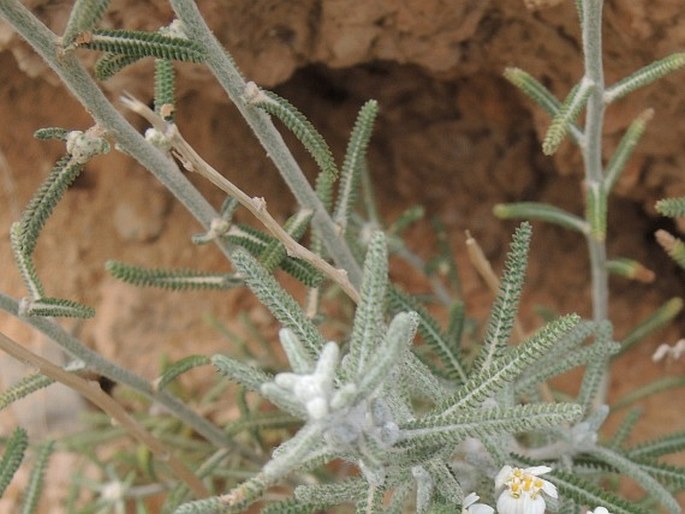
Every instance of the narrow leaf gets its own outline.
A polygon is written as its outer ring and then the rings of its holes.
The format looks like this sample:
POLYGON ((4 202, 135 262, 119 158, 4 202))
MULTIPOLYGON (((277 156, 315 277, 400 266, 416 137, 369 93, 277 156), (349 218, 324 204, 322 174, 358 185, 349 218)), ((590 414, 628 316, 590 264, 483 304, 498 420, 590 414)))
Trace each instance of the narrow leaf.
POLYGON ((42 445, 35 462, 29 480, 29 482, 24 492, 22 503, 21 514, 35 514, 39 498, 43 490, 44 476, 48 463, 48 461, 54 450, 55 445, 55 441, 49 441, 42 445))
POLYGON ((385 328, 384 315, 388 267, 388 257, 385 236, 381 231, 376 231, 370 241, 364 265, 361 289, 361 299, 356 308, 350 340, 349 352, 345 359, 344 369, 348 377, 355 380, 361 378, 367 369, 369 359, 385 328))
POLYGON ((553 119, 551 124, 544 138, 542 147, 544 155, 552 155, 558 148, 568 132, 570 126, 575 120, 583 109, 588 98, 594 87, 594 83, 584 77, 578 85, 574 87, 565 100, 559 111, 553 119))
POLYGON ((362 168, 370 140, 374 122, 378 113, 378 103, 374 100, 368 100, 361 108, 357 117, 346 151, 341 173, 341 179, 333 218, 344 234, 355 202, 362 168))
POLYGON ((329 177, 334 178, 338 176, 338 171, 331 150, 323 137, 302 113, 286 100, 273 92, 260 90, 254 83, 249 83, 246 88, 246 96, 249 103, 276 117, 283 122, 286 126, 297 138, 314 159, 321 172, 326 173, 329 177))
POLYGON ((661 214, 665 216, 672 217, 681 217, 685 216, 685 196, 683 197, 671 198, 659 200, 656 205, 656 210, 661 214))
POLYGON ((127 264, 118 261, 110 260, 105 263, 106 270, 114 277, 127 283, 139 286, 145 286, 156 287, 178 291, 193 289, 229 289, 243 285, 243 281, 232 274, 220 273, 215 274, 189 269, 148 269, 127 264))
POLYGON ((602 182, 590 182, 586 188, 586 202, 585 217, 589 222, 590 230, 589 235, 596 241, 603 242, 606 238, 607 212, 607 192, 602 182))
POLYGON ((64 317, 69 317, 86 319, 95 316, 95 309, 75 301, 61 298, 43 297, 41 298, 24 298, 20 304, 19 313, 20 316, 64 317))
POLYGON ((35 373, 21 379, 0 393, 0 411, 1 411, 13 403, 25 397, 34 392, 44 388, 54 383, 54 380, 39 373, 35 373))
POLYGON ((675 237, 663 229, 661 229, 656 232, 655 236, 658 243, 666 252, 681 268, 685 269, 685 243, 679 238, 675 237))
POLYGON ((24 457, 25 452, 28 446, 28 436, 26 432, 23 428, 16 428, 6 442, 4 454, 0 462, 0 497, 2 496, 18 469, 24 457))
POLYGON ((95 30, 85 36, 79 46, 89 49, 121 54, 139 58, 152 57, 162 59, 195 62, 203 62, 206 57, 206 50, 197 43, 184 38, 168 36, 155 32, 120 30, 95 30))
POLYGON ((533 202, 520 202, 516 203, 498 204, 493 208, 494 215, 501 219, 513 219, 542 220, 554 224, 585 234, 589 233, 589 228, 587 222, 581 218, 557 207, 548 204, 533 202))
POLYGON ((635 90, 645 86, 685 66, 685 52, 680 52, 672 54, 665 58, 654 62, 644 67, 632 74, 609 87, 605 91, 604 96, 604 100, 607 105, 617 99, 622 97, 635 90))
POLYGON ((663 306, 658 309, 651 315, 636 326, 631 331, 622 341, 622 347, 619 354, 621 354, 649 335, 672 321, 681 311, 683 307, 683 298, 675 297, 666 302, 663 306))
POLYGON ((651 109, 647 109, 640 114, 636 118, 630 125, 623 136, 618 146, 614 152, 604 173, 605 179, 604 181, 607 192, 611 191, 625 168, 625 165, 632 155, 634 150, 643 134, 647 124, 652 118, 655 112, 651 109))
POLYGON ((655 277, 655 273, 636 260, 625 258, 618 258, 607 261, 606 265, 609 272, 619 276, 644 283, 650 283, 654 281, 655 277))
POLYGON ((110 0, 76 0, 73 6, 64 32, 62 38, 62 43, 65 48, 71 45, 79 34, 89 31, 95 27, 109 6, 110 0))
POLYGON ((253 257, 243 250, 237 250, 233 256, 233 260, 244 281, 261 302, 265 305, 276 319, 285 327, 290 329, 303 343, 315 359, 324 344, 324 339, 310 319, 306 315, 290 294, 283 290, 273 276, 267 272, 253 257))
POLYGON ((529 223, 525 222, 519 226, 513 237, 510 250, 505 261, 505 269, 498 293, 492 308, 484 342, 474 367, 480 371, 487 370, 504 349, 511 333, 523 286, 529 246, 532 230, 529 223))
POLYGON ((179 360, 168 367, 164 372, 155 382, 156 391, 162 391, 169 384, 182 374, 194 368, 212 363, 212 361, 207 357, 203 355, 192 355, 179 360))
POLYGON ((94 72, 97 79, 102 81, 107 80, 127 66, 139 61, 142 57, 140 56, 106 52, 96 61, 94 68, 94 72))
POLYGON ((175 79, 174 66, 171 61, 164 59, 155 59, 154 90, 154 98, 155 112, 161 116, 165 120, 169 122, 174 120, 175 110, 175 79))

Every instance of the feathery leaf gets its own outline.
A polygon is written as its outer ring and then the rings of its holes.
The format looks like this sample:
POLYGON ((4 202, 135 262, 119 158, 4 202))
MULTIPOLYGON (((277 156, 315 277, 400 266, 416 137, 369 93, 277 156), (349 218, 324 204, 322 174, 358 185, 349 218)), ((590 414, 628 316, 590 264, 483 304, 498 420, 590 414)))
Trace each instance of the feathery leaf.
POLYGON ((29 395, 34 392, 44 388, 54 383, 54 380, 46 376, 39 373, 35 373, 25 377, 15 383, 0 393, 0 411, 1 411, 13 403, 29 395))
POLYGON ((530 223, 524 222, 518 228, 513 237, 510 250, 505 261, 505 268, 498 294, 492 307, 484 342, 474 367, 482 371, 489 368, 506 347, 506 343, 511 333, 523 286, 528 252, 532 229, 530 223))
POLYGON ((291 330, 303 343, 311 354, 315 358, 323 346, 324 339, 317 329, 290 294, 283 290, 273 276, 267 272, 253 257, 243 250, 237 250, 233 257, 235 265, 241 274, 244 281, 261 302, 267 307, 275 318, 285 327, 291 330))
POLYGON ((357 117, 347 148, 341 172, 341 177, 337 200, 333 216, 334 220, 341 229, 342 234, 344 234, 355 202, 362 168, 370 140, 374 122, 378 113, 378 103, 374 100, 368 100, 361 108, 357 117))
POLYGON ((228 289, 241 286, 243 281, 231 274, 220 273, 216 274, 208 273, 196 270, 184 269, 148 269, 127 264, 118 261, 110 260, 105 263, 106 270, 114 277, 127 283, 139 286, 145 286, 158 287, 178 291, 192 289, 228 289))
POLYGON ((155 59, 154 90, 154 98, 155 112, 161 116, 165 121, 169 122, 174 120, 175 108, 175 79, 174 66, 171 61, 164 59, 155 59))
POLYGON ((386 291, 388 278, 388 258, 386 242, 383 232, 378 231, 373 234, 370 242, 364 263, 363 276, 361 288, 361 299, 356 308, 350 341, 349 351, 344 360, 344 371, 346 376, 355 381, 363 377, 368 368, 368 362, 385 329, 384 316, 386 291))
POLYGON ((79 34, 89 31, 95 27, 109 6, 110 0, 76 0, 73 6, 64 32, 62 38, 62 43, 65 48, 71 45, 79 34))
POLYGON ((106 52, 101 55, 96 62, 94 68, 94 72, 97 79, 103 81, 107 80, 126 67, 142 59, 142 56, 106 52))
POLYGON ((24 457, 25 452, 28 446, 28 436, 26 432, 23 428, 16 428, 6 442, 2 459, 0 461, 0 497, 2 496, 18 469, 24 457))
POLYGON ((685 52, 678 52, 670 55, 663 59, 653 62, 607 88, 604 93, 604 102, 608 104, 619 98, 620 98, 635 90, 645 86, 685 66, 685 52))
POLYGON ((656 210, 661 214, 665 216, 672 217, 681 217, 685 216, 685 196, 681 197, 671 198, 659 200, 656 205, 656 210))
POLYGON ((42 297, 40 298, 24 298, 20 304, 19 311, 20 316, 64 317, 82 318, 84 319, 91 318, 96 314, 93 308, 72 300, 48 297, 42 297))
POLYGON ((673 235, 662 229, 659 229, 655 235, 656 239, 659 244, 666 252, 681 268, 685 269, 685 243, 679 238, 674 237, 673 235))
POLYGON ((112 53, 122 54, 139 58, 152 57, 162 59, 195 62, 203 62, 206 57, 206 50, 196 42, 183 38, 165 35, 155 32, 120 30, 94 30, 86 35, 79 44, 80 47, 112 53))
POLYGON ((620 142, 613 154, 605 170, 604 174, 605 178, 604 182, 607 193, 611 191, 625 168, 625 165, 632 155, 634 150, 643 134, 646 128, 647 122, 652 119, 654 112, 652 109, 647 109, 637 116, 627 129, 620 142))
POLYGON ((576 87, 575 86, 564 101, 559 111, 554 117, 550 126, 544 138, 542 147, 544 155, 551 155, 556 152, 569 130, 569 126, 573 123, 583 109, 590 94, 595 86, 593 82, 584 77, 576 87))
POLYGON ((194 368, 213 363, 207 356, 201 355, 192 355, 187 357, 183 358, 169 366, 159 378, 155 381, 155 385, 157 392, 165 389, 167 385, 184 373, 194 368))
POLYGON ((43 489, 44 476, 49 459, 54 450, 55 442, 49 441, 42 445, 35 462, 29 480, 29 482, 24 492, 22 503, 21 514, 34 514, 41 494, 43 489))
POLYGON ((246 89, 246 94, 249 103, 278 118, 297 138, 314 159, 320 170, 333 179, 338 176, 338 170, 331 151, 324 138, 301 112, 286 100, 273 92, 260 90, 254 83, 249 83, 246 89))

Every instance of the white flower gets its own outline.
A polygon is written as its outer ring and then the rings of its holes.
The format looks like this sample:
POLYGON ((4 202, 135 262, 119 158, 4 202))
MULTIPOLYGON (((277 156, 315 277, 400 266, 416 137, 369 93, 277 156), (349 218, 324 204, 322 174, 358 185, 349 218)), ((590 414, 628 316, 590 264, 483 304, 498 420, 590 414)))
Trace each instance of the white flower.
POLYGON ((545 466, 538 466, 521 469, 506 465, 500 471, 495 479, 495 485, 496 491, 499 495, 497 502, 497 509, 499 514, 544 514, 546 505, 542 492, 553 499, 558 497, 556 486, 538 476, 549 472, 552 468, 545 466))
POLYGON ((475 503, 480 499, 478 495, 474 492, 473 492, 466 496, 463 503, 462 514, 493 514, 494 510, 493 508, 485 504, 481 503, 475 503))
POLYGON ((612 513, 608 511, 605 507, 599 506, 592 511, 589 511, 585 514, 612 514, 612 513))

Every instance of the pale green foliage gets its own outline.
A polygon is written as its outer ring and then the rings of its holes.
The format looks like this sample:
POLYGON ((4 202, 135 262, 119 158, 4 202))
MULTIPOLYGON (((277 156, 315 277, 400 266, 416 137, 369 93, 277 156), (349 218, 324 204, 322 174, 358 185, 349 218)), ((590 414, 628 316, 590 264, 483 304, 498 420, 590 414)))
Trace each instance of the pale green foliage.
POLYGON ((43 488, 45 471, 50 457, 54 451, 55 445, 55 441, 49 441, 42 444, 34 463, 28 485, 23 496, 21 514, 34 514, 38 505, 38 500, 43 488))
POLYGON ((8 439, 6 440, 4 453, 0 462, 0 496, 2 496, 19 467, 24 457, 28 444, 28 436, 26 432, 23 428, 16 428, 8 439))
POLYGON ((153 57, 160 59, 194 62, 202 62, 206 56, 204 49, 196 43, 187 39, 176 37, 166 36, 159 33, 139 31, 115 30, 98 29, 89 34, 83 43, 79 43, 80 47, 138 58, 153 57))
MULTIPOLYGON (((422 207, 411 207, 387 226, 376 207, 366 156, 379 106, 373 99, 361 107, 339 171, 327 142, 308 119, 286 100, 246 82, 230 57, 208 29, 194 1, 169 0, 179 19, 156 32, 96 29, 109 1, 76 1, 61 41, 15 0, 0 1, 0 13, 34 46, 98 122, 88 133, 52 128, 37 130, 36 138, 65 140, 67 151, 9 232, 13 254, 30 295, 19 302, 0 294, 0 307, 25 320, 60 344, 84 368, 137 391, 151 412, 154 402, 166 408, 163 417, 141 409, 136 416, 218 496, 193 500, 191 488, 153 462, 148 452, 127 453, 116 462, 126 469, 119 478, 110 462, 100 467, 128 493, 150 486, 169 493, 162 513, 195 514, 242 512, 264 499, 263 513, 331 512, 344 503, 362 514, 415 512, 429 514, 460 512, 467 492, 476 489, 486 503, 495 504, 491 479, 500 465, 550 465, 549 480, 559 487, 560 499, 548 509, 562 514, 577 514, 585 507, 602 505, 614 514, 642 513, 659 503, 673 513, 680 511, 670 491, 685 488, 685 469, 657 460, 685 448, 682 432, 626 447, 639 414, 634 410, 608 441, 600 432, 610 409, 604 400, 609 360, 674 318, 682 308, 682 299, 672 299, 617 343, 607 313, 607 270, 635 278, 646 272, 635 260, 606 258, 607 199, 645 129, 652 112, 647 110, 631 123, 604 170, 600 143, 604 108, 614 100, 683 66, 683 53, 658 61, 607 88, 603 83, 600 37, 601 0, 576 0, 582 31, 585 73, 563 102, 524 70, 507 68, 505 77, 553 117, 542 148, 551 155, 568 135, 577 145, 586 167, 584 217, 541 202, 521 202, 495 206, 498 217, 532 219, 553 223, 586 236, 593 275, 593 321, 572 314, 554 315, 533 333, 512 338, 524 281, 532 228, 526 221, 516 230, 481 342, 476 321, 468 317, 454 254, 445 228, 435 221, 437 256, 422 260, 432 250, 426 245, 416 252, 403 239, 407 227, 423 218, 422 207), (215 243, 236 271, 229 273, 148 269, 110 261, 105 266, 116 277, 131 284, 175 289, 249 287, 280 325, 279 338, 290 369, 286 371, 272 340, 249 328, 250 338, 263 341, 262 349, 224 329, 232 345, 214 356, 191 355, 164 368, 153 389, 147 381, 103 358, 43 316, 92 316, 93 310, 74 301, 48 297, 32 260, 38 237, 57 204, 89 159, 107 152, 111 143, 143 164, 197 217, 204 231, 192 237, 193 244, 215 243), (287 255, 285 241, 249 225, 232 221, 239 199, 227 198, 218 213, 176 167, 170 145, 161 152, 116 114, 78 63, 80 48, 102 51, 94 75, 103 80, 144 57, 155 57, 154 99, 158 133, 175 129, 174 60, 206 63, 257 136, 297 200, 283 229, 309 253, 306 260, 287 255), (263 110, 282 121, 311 154, 320 170, 312 189, 263 110), (428 294, 407 293, 389 279, 390 259, 402 259, 430 285, 428 294), (187 392, 179 375, 209 363, 216 368, 217 386, 199 395, 187 392), (604 486, 603 478, 617 474, 630 476, 647 495, 631 504, 604 486), (582 373, 578 393, 561 396, 548 381, 577 367, 582 373), (281 268, 309 289, 305 306, 277 281, 281 268), (331 285, 330 262, 350 277, 350 290, 331 285), (293 497, 267 502, 274 485, 293 485, 293 497), (209 418, 225 419, 223 401, 236 416, 219 428, 209 418), (169 391, 177 392, 208 419, 198 415, 169 391), (344 290, 356 305, 341 297, 344 290)), ((0 492, 6 488, 26 451, 27 435, 19 429, 8 439, 0 470, 0 492)), ((97 455, 89 440, 111 441, 128 434, 103 415, 104 425, 71 441, 83 455, 97 455)), ((1 408, 50 383, 43 375, 32 375, 0 394, 1 408)), ((38 457, 22 514, 34 511, 51 445, 46 445, 38 457)), ((611 406, 612 411, 651 393, 682 385, 682 378, 672 377, 649 383, 611 406)), ((104 486, 96 483, 94 509, 124 508, 124 498, 108 499, 104 486)), ((685 262, 683 242, 661 235, 659 241, 678 262, 685 262)), ((669 216, 684 215, 683 198, 660 201, 657 209, 669 216)), ((136 496, 135 507, 144 512, 143 501, 136 496)))
POLYGON ((493 213, 498 217, 502 219, 518 219, 541 220, 554 224, 585 234, 590 230, 586 221, 577 216, 567 212, 560 208, 547 204, 535 202, 516 202, 518 203, 497 204, 493 209, 493 213))
POLYGON ((93 29, 109 6, 110 0, 76 0, 70 14, 62 39, 62 43, 65 47, 71 45, 79 34, 93 29))
POLYGON ((557 149, 563 140, 568 130, 569 125, 574 122, 584 107, 587 100, 594 86, 590 80, 582 80, 578 86, 574 87, 567 97, 554 117, 543 141, 543 153, 546 155, 552 155, 557 149))
POLYGON ((126 264, 121 262, 110 260, 104 265, 108 272, 117 279, 134 285, 158 287, 172 290, 205 289, 230 289, 242 285, 242 280, 233 274, 223 273, 208 273, 196 270, 184 269, 147 269, 126 264))
POLYGON ((28 376, 20 380, 0 393, 0 411, 4 409, 14 402, 23 398, 36 391, 44 388, 55 382, 53 380, 41 374, 37 373, 28 376))
POLYGON ((607 88, 604 94, 604 99, 606 103, 610 103, 626 95, 635 90, 645 86, 685 66, 685 51, 679 53, 675 53, 665 58, 650 64, 607 88))

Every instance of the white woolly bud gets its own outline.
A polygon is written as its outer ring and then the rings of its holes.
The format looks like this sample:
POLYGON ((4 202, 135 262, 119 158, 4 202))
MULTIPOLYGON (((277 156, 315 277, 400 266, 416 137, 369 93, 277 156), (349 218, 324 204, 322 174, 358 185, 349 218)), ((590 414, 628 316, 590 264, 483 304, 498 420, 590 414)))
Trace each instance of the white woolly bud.
POLYGON ((154 128, 148 128, 145 133, 145 139, 150 143, 161 150, 167 152, 171 149, 172 145, 170 139, 166 136, 160 131, 154 128))
POLYGON ((66 147, 67 151, 71 156, 73 160, 80 164, 84 164, 97 155, 109 152, 110 146, 108 142, 102 137, 95 135, 89 131, 85 132, 77 131, 70 131, 67 136, 66 143, 66 147))

